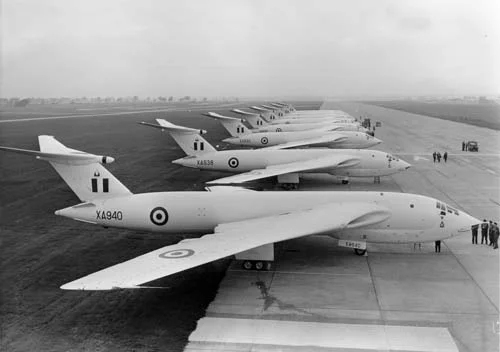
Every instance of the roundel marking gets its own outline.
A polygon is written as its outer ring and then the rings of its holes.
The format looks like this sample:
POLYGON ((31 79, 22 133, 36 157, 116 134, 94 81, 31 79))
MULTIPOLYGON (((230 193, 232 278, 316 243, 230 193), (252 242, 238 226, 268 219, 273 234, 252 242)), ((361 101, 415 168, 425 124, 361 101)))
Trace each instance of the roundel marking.
POLYGON ((280 128, 276 128, 276 132, 282 132, 282 129, 280 128))
POLYGON ((229 167, 233 168, 237 168, 239 165, 239 160, 235 157, 231 157, 228 161, 228 163, 229 167))
POLYGON ((266 137, 262 137, 261 139, 261 143, 265 145, 266 144, 268 144, 268 138, 266 137))
POLYGON ((159 257, 165 259, 178 259, 187 257, 192 256, 195 252, 194 250, 190 249, 177 249, 175 250, 171 250, 160 254, 159 257))
POLYGON ((165 225, 168 221, 168 213, 165 208, 161 207, 155 207, 150 213, 150 219, 153 224, 160 226, 165 225))

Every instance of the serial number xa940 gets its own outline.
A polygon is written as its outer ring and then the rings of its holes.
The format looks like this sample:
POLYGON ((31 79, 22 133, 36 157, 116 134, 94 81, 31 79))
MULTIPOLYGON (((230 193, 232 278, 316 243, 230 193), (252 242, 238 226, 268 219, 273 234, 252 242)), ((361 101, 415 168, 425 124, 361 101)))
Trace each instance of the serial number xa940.
POLYGON ((99 220, 115 220, 120 221, 124 218, 123 217, 122 211, 112 211, 96 210, 96 219, 99 220))

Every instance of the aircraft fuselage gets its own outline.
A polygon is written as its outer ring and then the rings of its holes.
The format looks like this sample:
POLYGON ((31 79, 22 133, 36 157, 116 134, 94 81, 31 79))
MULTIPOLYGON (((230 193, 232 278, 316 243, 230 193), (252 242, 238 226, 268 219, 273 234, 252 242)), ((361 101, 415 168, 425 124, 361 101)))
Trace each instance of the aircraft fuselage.
POLYGON ((283 150, 229 150, 205 153, 197 156, 190 156, 173 161, 173 163, 188 167, 211 171, 219 171, 235 173, 241 173, 259 169, 264 169, 273 165, 293 163, 291 162, 309 161, 312 159, 339 155, 359 159, 360 162, 355 165, 348 167, 333 167, 329 169, 316 169, 310 172, 317 173, 329 173, 333 175, 355 177, 363 177, 386 176, 406 170, 410 165, 403 161, 385 152, 370 150, 348 149, 334 150, 336 149, 322 149, 313 148, 309 149, 283 150))
POLYGON ((267 132, 251 133, 236 137, 231 137, 223 140, 223 141, 231 144, 258 147, 263 147, 274 146, 291 142, 322 137, 335 134, 337 135, 341 134, 343 138, 339 141, 314 144, 315 147, 323 147, 339 149, 360 149, 372 147, 382 142, 381 141, 363 132, 347 131, 335 132, 337 131, 327 131, 309 130, 311 131, 283 132, 267 132))
POLYGON ((470 232, 470 225, 476 220, 467 214, 456 210, 435 199, 420 195, 386 192, 249 192, 168 192, 139 194, 82 204, 57 211, 55 214, 108 227, 114 227, 168 233, 197 233, 201 234, 212 233, 218 225, 268 216, 277 215, 293 211, 304 210, 329 203, 342 203, 347 207, 351 203, 359 202, 372 203, 387 209, 391 215, 388 219, 374 225, 357 229, 351 229, 322 234, 340 239, 381 243, 400 243, 434 241, 470 232))

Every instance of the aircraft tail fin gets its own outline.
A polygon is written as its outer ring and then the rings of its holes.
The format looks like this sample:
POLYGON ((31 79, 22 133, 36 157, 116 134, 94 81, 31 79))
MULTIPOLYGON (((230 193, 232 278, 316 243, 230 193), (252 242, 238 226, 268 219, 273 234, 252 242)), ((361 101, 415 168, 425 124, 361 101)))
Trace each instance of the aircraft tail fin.
POLYGON ((257 106, 250 106, 250 109, 263 113, 261 112, 269 112, 269 110, 265 108, 257 106))
POLYGON ((29 150, 4 147, 0 147, 0 150, 34 156, 38 159, 48 161, 83 203, 95 200, 111 198, 133 194, 105 168, 101 165, 110 163, 114 161, 113 157, 91 154, 66 147, 52 136, 40 135, 39 138, 40 151, 29 150))
POLYGON ((250 115, 259 115, 256 113, 249 112, 239 109, 231 109, 231 111, 237 113, 241 115, 247 116, 250 115))
POLYGON ((261 106, 266 109, 272 111, 278 110, 278 108, 277 107, 264 104, 261 105, 261 106))
POLYGON ((258 115, 247 115, 245 118, 246 121, 250 124, 252 128, 261 128, 269 125, 269 123, 265 121, 265 120, 258 115))
POLYGON ((257 106, 251 106, 250 109, 254 110, 259 112, 261 117, 264 119, 269 122, 270 121, 276 120, 276 115, 273 111, 257 106))
POLYGON ((140 124, 168 131, 169 133, 179 146, 188 156, 195 155, 200 155, 209 152, 215 152, 216 150, 209 142, 204 139, 201 135, 206 133, 208 131, 200 130, 177 125, 163 119, 156 119, 159 125, 144 122, 140 122, 140 124))
POLYGON ((260 128, 269 124, 265 121, 259 114, 247 112, 239 109, 232 109, 231 111, 239 114, 243 116, 244 116, 244 120, 248 122, 251 126, 253 128, 260 128))
POLYGON ((219 121, 223 126, 230 134, 233 137, 237 137, 251 133, 251 131, 243 124, 241 119, 233 117, 224 116, 213 112, 209 112, 207 113, 201 114, 205 116, 211 117, 219 121))

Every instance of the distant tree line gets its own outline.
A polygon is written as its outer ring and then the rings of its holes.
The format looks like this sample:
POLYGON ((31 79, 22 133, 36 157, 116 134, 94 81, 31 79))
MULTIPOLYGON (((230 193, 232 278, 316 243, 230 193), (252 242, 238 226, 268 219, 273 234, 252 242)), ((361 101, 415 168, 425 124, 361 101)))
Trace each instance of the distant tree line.
POLYGON ((36 97, 24 98, 15 97, 9 98, 0 98, 0 105, 15 107, 25 107, 29 104, 33 105, 48 104, 102 104, 125 103, 171 103, 176 101, 181 102, 206 102, 210 100, 229 102, 239 101, 237 97, 220 97, 208 99, 207 97, 197 98, 187 95, 177 98, 177 99, 172 96, 162 96, 141 98, 135 94, 135 96, 117 97, 108 96, 106 97, 85 97, 87 96, 72 98, 68 97, 46 98, 40 98, 36 97))

